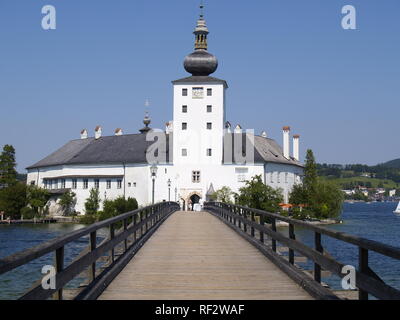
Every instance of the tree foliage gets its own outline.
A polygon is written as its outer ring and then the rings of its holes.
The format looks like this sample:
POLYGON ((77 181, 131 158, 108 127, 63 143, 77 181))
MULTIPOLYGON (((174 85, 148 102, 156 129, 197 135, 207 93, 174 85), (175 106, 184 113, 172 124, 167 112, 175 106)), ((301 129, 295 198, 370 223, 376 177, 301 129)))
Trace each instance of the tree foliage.
POLYGON ((134 198, 130 198, 126 199, 123 197, 118 197, 117 199, 113 200, 105 200, 103 204, 103 209, 99 214, 98 220, 100 221, 123 214, 124 213, 130 212, 135 210, 138 208, 138 204, 136 199, 134 198))
POLYGON ((21 214, 21 209, 27 206, 26 188, 26 184, 20 182, 15 184, 7 186, 7 187, 0 190, 0 211, 4 212, 6 217, 10 217, 12 219, 19 219, 21 214))
POLYGON ((13 146, 11 145, 5 145, 1 154, 0 155, 0 186, 11 186, 16 184, 17 182, 16 160, 15 159, 15 150, 13 146))
POLYGON ((223 186, 223 187, 215 192, 212 196, 212 198, 219 202, 228 203, 232 203, 232 198, 234 194, 230 187, 226 186, 223 186))
POLYGON ((100 197, 99 190, 96 188, 92 188, 90 191, 89 197, 87 199, 85 203, 85 211, 86 215, 90 215, 95 216, 97 213, 99 209, 101 200, 100 201, 100 197))
POLYGON ((50 197, 50 196, 49 192, 45 189, 35 186, 28 186, 26 190, 27 201, 28 205, 32 208, 36 216, 38 215, 42 215, 43 214, 43 210, 45 207, 50 197))
POLYGON ((246 185, 244 187, 240 188, 237 196, 237 200, 240 205, 245 206, 252 208, 264 210, 270 212, 277 212, 281 210, 279 204, 283 202, 283 197, 281 189, 275 189, 263 183, 261 175, 253 176, 250 181, 246 181, 246 185))
POLYGON ((73 209, 76 203, 76 195, 74 192, 70 191, 69 191, 65 193, 60 197, 59 203, 61 206, 64 212, 64 215, 69 216, 72 214, 73 214, 73 209))
POLYGON ((304 209, 295 213, 301 218, 309 217, 322 219, 336 217, 340 214, 344 198, 343 192, 334 184, 319 180, 318 178, 315 160, 312 150, 308 150, 307 153, 304 174, 303 184, 294 186, 290 195, 289 203, 296 205, 305 205, 304 209))

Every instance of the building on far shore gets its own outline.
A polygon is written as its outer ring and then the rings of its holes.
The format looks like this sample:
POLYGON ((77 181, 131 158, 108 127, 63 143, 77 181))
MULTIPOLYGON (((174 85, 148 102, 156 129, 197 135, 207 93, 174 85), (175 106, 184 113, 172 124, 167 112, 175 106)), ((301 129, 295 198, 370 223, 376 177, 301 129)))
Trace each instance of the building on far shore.
POLYGON ((293 185, 300 183, 303 172, 303 166, 299 160, 299 136, 294 134, 292 153, 290 146, 290 130, 288 126, 283 127, 283 147, 263 133, 259 135, 247 132, 238 125, 233 128, 226 118, 226 93, 228 86, 227 81, 209 76, 217 70, 218 64, 216 57, 207 51, 207 37, 209 32, 202 14, 195 29, 195 51, 185 58, 184 67, 190 76, 173 81, 173 121, 167 122, 165 131, 160 133, 150 128, 151 121, 147 114, 144 120, 144 127, 138 134, 125 134, 119 127, 113 136, 103 136, 101 126, 96 127, 93 137, 89 137, 87 130, 82 130, 80 139, 70 141, 58 150, 28 168, 27 183, 49 189, 53 196, 50 202, 50 211, 54 216, 61 213, 56 200, 69 189, 77 195, 76 211, 84 215, 84 204, 92 188, 98 188, 102 199, 114 199, 120 196, 137 198, 139 205, 151 204, 153 199, 153 185, 151 169, 157 168, 154 183, 154 201, 179 201, 187 207, 187 203, 196 203, 201 199, 205 200, 215 190, 227 185, 235 192, 255 175, 261 175, 265 184, 282 189, 286 203, 293 185), (164 135, 164 145, 157 149, 152 137, 157 134, 164 135), (157 161, 148 161, 156 156, 157 161))

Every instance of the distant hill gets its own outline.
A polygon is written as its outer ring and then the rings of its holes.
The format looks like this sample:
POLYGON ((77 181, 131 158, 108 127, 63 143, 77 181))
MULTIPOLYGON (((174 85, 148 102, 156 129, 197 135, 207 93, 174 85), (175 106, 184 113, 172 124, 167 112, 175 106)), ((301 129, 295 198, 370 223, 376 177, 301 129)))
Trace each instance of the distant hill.
POLYGON ((392 160, 384 163, 379 166, 381 166, 385 167, 390 168, 400 169, 400 159, 394 159, 396 160, 392 160))

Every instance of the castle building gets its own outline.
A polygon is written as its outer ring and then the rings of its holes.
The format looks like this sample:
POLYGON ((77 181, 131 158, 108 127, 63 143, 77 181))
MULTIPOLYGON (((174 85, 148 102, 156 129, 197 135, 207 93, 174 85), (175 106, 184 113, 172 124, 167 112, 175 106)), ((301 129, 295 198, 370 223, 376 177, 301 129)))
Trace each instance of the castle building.
POLYGON ((114 199, 121 196, 136 198, 139 204, 144 206, 153 202, 168 201, 180 201, 183 205, 209 199, 214 191, 226 186, 236 192, 250 179, 256 175, 261 175, 265 184, 277 188, 281 188, 286 202, 293 185, 300 183, 303 172, 303 166, 299 160, 299 136, 294 134, 292 151, 290 147, 290 127, 283 127, 283 147, 263 133, 257 136, 253 132, 244 130, 238 125, 233 128, 226 118, 226 97, 228 86, 226 81, 210 76, 218 69, 218 59, 207 51, 208 47, 207 40, 209 32, 203 14, 201 14, 194 32, 195 38, 195 50, 185 58, 184 67, 191 76, 173 81, 173 121, 168 122, 164 131, 150 129, 151 120, 147 114, 144 120, 144 128, 137 134, 124 134, 121 128, 115 129, 115 136, 103 136, 101 126, 96 127, 94 137, 89 137, 87 130, 82 130, 80 139, 72 140, 56 151, 28 168, 27 183, 48 189, 52 195, 50 202, 50 213, 54 215, 61 214, 57 199, 68 190, 72 190, 76 195, 77 201, 74 209, 81 214, 85 213, 84 204, 92 187, 99 190, 101 200, 114 199))

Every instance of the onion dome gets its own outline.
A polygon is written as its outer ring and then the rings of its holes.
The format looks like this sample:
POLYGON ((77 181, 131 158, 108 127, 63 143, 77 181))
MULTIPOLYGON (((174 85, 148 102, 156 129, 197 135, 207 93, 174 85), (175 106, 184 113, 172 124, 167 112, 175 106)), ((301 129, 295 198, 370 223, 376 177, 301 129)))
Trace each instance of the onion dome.
POLYGON ((216 71, 218 67, 218 61, 216 57, 207 51, 208 44, 207 43, 207 37, 209 33, 203 14, 203 10, 204 6, 201 3, 201 13, 194 32, 195 38, 195 51, 184 58, 184 67, 186 71, 190 73, 194 76, 208 76, 216 71))

